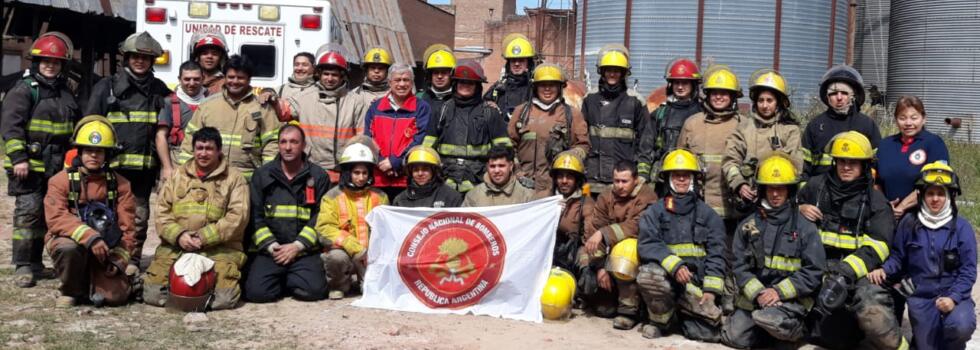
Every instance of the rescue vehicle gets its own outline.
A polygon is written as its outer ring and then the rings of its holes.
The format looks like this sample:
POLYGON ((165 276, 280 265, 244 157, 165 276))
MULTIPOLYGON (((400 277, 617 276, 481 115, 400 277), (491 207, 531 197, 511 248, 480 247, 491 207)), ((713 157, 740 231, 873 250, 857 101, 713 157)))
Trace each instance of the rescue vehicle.
MULTIPOLYGON (((147 31, 162 44, 165 53, 155 61, 154 75, 173 88, 177 85, 179 65, 191 57, 191 37, 198 32, 220 32, 228 42, 229 55, 240 54, 249 58, 256 66, 251 82, 253 87, 277 87, 284 83, 292 72, 292 56, 303 51, 314 53, 323 43, 332 42, 345 46, 343 31, 345 27, 341 25, 336 12, 330 1, 320 0, 238 0, 233 2, 208 0, 138 0, 137 21, 137 32, 147 31)), ((360 62, 356 57, 350 57, 348 61, 354 63, 360 62)))

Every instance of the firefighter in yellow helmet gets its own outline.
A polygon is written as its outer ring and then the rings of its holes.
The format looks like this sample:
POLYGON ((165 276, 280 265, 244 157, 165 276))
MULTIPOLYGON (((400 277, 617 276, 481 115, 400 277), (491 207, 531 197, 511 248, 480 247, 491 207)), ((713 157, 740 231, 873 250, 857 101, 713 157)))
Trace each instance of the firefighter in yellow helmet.
POLYGON ((755 211, 737 226, 732 251, 737 252, 733 267, 736 284, 740 286, 734 313, 727 318, 723 327, 722 343, 735 348, 756 348, 773 345, 773 341, 792 344, 802 340, 812 295, 818 290, 826 261, 820 235, 815 225, 800 215, 795 200, 799 176, 798 166, 783 153, 774 153, 759 164, 755 177, 761 197, 756 201, 755 211))
MULTIPOLYGON (((600 50, 597 65, 599 76, 599 91, 586 96, 582 105, 582 113, 589 127, 589 139, 592 146, 585 161, 587 169, 588 181, 592 193, 598 193, 612 184, 613 168, 618 162, 626 160, 632 161, 637 159, 640 155, 654 152, 655 130, 647 130, 652 127, 646 106, 627 86, 626 81, 630 74, 629 51, 621 45, 607 45, 600 50)), ((650 169, 641 169, 640 173, 648 173, 650 169)))
POLYGON ((562 89, 566 83, 566 78, 563 70, 555 64, 543 64, 535 68, 532 80, 534 95, 530 101, 517 106, 514 116, 508 123, 508 135, 516 148, 519 165, 517 171, 518 179, 524 186, 533 188, 535 192, 550 191, 552 185, 547 173, 551 163, 560 152, 573 151, 580 159, 584 159, 589 150, 588 127, 580 111, 572 108, 562 97, 562 89))
POLYGON ((665 181, 668 193, 665 197, 655 202, 642 216, 639 223, 638 250, 641 265, 635 281, 646 304, 650 323, 643 326, 641 330, 644 337, 653 338, 664 336, 674 323, 678 321, 685 338, 716 343, 720 340, 720 323, 722 314, 718 298, 725 290, 724 277, 727 273, 728 265, 725 255, 725 234, 723 221, 719 215, 700 198, 703 176, 703 168, 695 155, 684 149, 677 149, 665 155, 662 171, 658 174, 665 181))
POLYGON ((123 55, 123 69, 118 70, 116 74, 103 79, 94 85, 88 102, 82 114, 87 115, 93 114, 106 116, 113 125, 117 134, 121 148, 110 161, 110 166, 131 182, 132 190, 136 199, 136 224, 137 249, 133 256, 129 272, 136 272, 142 252, 142 245, 146 238, 150 213, 149 198, 159 173, 159 165, 154 144, 158 121, 158 113, 164 106, 171 92, 165 83, 153 75, 154 60, 164 53, 160 43, 147 32, 130 34, 120 45, 120 51, 123 55))
POLYGON ((366 268, 370 237, 370 229, 365 219, 373 208, 389 204, 389 199, 383 191, 372 186, 375 178, 373 174, 377 160, 377 145, 368 137, 360 136, 354 138, 343 150, 339 163, 341 171, 340 183, 323 196, 320 203, 320 211, 317 219, 316 230, 323 239, 322 245, 327 248, 322 256, 327 277, 328 297, 333 300, 342 299, 352 287, 351 276, 357 275, 357 283, 363 283, 366 268))
POLYGON ((453 97, 453 71, 456 67, 457 63, 451 48, 443 44, 432 44, 425 52, 423 57, 425 73, 426 87, 417 93, 416 97, 423 99, 430 105, 433 116, 442 110, 442 105, 453 97))
MULTIPOLYGON (((639 263, 625 264, 634 266, 624 270, 624 256, 617 256, 617 252, 630 252, 630 256, 635 254, 636 238, 640 230, 640 218, 649 206, 657 200, 653 188, 645 184, 645 180, 640 176, 635 163, 630 160, 621 160, 613 165, 611 172, 612 184, 598 195, 593 222, 594 230, 583 237, 584 251, 592 265, 596 266, 595 273, 599 286, 606 291, 615 293, 617 301, 616 315, 612 325, 618 329, 632 329, 640 318, 640 299, 635 281, 635 271, 631 271, 639 263), (612 248, 609 257, 603 256, 607 246, 612 248)), ((605 300, 598 300, 598 305, 603 305, 605 300)), ((597 297, 601 298, 605 295, 601 293, 597 297)))
POLYGON ((803 157, 801 149, 801 128, 789 109, 789 86, 784 78, 779 72, 769 69, 759 69, 752 76, 749 96, 753 103, 750 116, 737 126, 734 132, 726 140, 722 169, 724 176, 725 189, 734 194, 735 208, 741 213, 746 213, 754 209, 757 197, 765 194, 758 193, 753 181, 756 165, 762 160, 776 153, 782 153, 788 156, 798 171, 803 170, 803 157))
POLYGON ((44 212, 48 230, 45 236, 45 246, 54 263, 55 270, 61 283, 60 290, 61 294, 56 301, 57 307, 70 307, 82 301, 90 301, 97 306, 110 305, 121 305, 127 302, 130 294, 130 277, 125 272, 131 256, 136 250, 135 221, 135 204, 129 181, 108 167, 108 163, 117 145, 116 134, 108 119, 94 114, 80 120, 72 138, 78 153, 67 168, 59 172, 51 178, 44 200, 44 212))
POLYGON ((725 220, 726 232, 733 232, 735 226, 743 215, 736 211, 734 205, 735 196, 727 188, 722 166, 728 136, 734 133, 740 122, 745 118, 738 113, 737 99, 742 96, 741 88, 738 78, 731 69, 723 65, 714 65, 706 70, 703 92, 707 99, 703 103, 703 111, 688 118, 679 136, 677 147, 689 150, 704 162, 704 201, 725 220))
POLYGON ((887 259, 895 225, 891 206, 882 193, 873 187, 871 168, 874 155, 871 141, 859 131, 845 131, 834 136, 822 152, 832 156, 831 171, 808 179, 798 196, 799 210, 804 217, 817 224, 828 260, 823 271, 825 275, 821 289, 816 298, 809 342, 829 348, 854 348, 862 339, 861 332, 877 349, 895 349, 906 344, 897 320, 892 310, 893 300, 887 289, 870 283, 867 277, 868 272, 878 268, 887 259))
POLYGON ((513 116, 515 107, 530 100, 532 95, 531 80, 531 74, 536 66, 536 52, 529 39, 521 33, 511 33, 504 37, 503 41, 502 54, 506 62, 500 80, 492 84, 484 96, 485 100, 492 102, 498 107, 509 121, 513 116))
POLYGON ((352 90, 353 94, 360 97, 368 105, 379 98, 385 95, 389 90, 388 75, 388 68, 393 64, 393 60, 389 51, 380 47, 373 47, 366 51, 362 59, 361 64, 364 76, 364 79, 361 85, 352 90))
MULTIPOLYGON (((580 250, 584 236, 589 232, 593 232, 594 202, 590 196, 584 192, 585 176, 583 163, 577 156, 570 152, 564 152, 557 157, 553 163, 549 173, 554 185, 554 191, 539 193, 540 197, 555 195, 562 196, 564 203, 559 220, 552 261, 553 265, 569 271, 576 275, 587 272, 582 267, 588 267, 589 259, 583 259, 580 250)), ((595 288, 595 273, 591 272, 592 287, 588 288, 594 292, 595 288)))
POLYGON ((31 67, 25 74, 7 93, 0 108, 1 115, 0 132, 5 142, 5 158, 4 167, 7 172, 7 194, 15 197, 12 230, 12 262, 15 267, 15 284, 20 288, 33 287, 39 278, 51 278, 50 272, 45 270, 42 260, 43 250, 42 246, 45 229, 43 200, 48 180, 61 169, 64 156, 69 146, 73 121, 79 117, 80 110, 67 84, 67 75, 63 73, 67 68, 73 52, 71 42, 63 33, 49 32, 40 36, 31 46, 31 67))
POLYGON ((427 207, 431 208, 458 207, 462 204, 463 195, 444 183, 442 172, 442 164, 439 154, 429 146, 419 145, 410 149, 407 155, 406 168, 409 180, 407 189, 396 196, 392 204, 401 207, 427 207))

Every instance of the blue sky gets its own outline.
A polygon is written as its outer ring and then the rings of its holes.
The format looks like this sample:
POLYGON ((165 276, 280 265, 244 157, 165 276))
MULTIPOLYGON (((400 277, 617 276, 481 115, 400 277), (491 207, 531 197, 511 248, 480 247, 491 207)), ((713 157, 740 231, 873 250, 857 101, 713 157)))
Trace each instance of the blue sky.
MULTIPOLYGON (((534 8, 539 6, 541 0, 517 0, 517 14, 523 14, 523 10, 525 7, 534 8)), ((548 8, 570 8, 572 0, 548 0, 548 8)), ((427 0, 428 3, 435 4, 449 4, 452 0, 427 0)))

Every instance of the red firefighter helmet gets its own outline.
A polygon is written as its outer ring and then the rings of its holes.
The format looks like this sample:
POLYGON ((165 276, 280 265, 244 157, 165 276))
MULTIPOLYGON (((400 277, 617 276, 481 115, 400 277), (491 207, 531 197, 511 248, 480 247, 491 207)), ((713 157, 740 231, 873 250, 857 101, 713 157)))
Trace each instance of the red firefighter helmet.
POLYGON ((686 58, 678 58, 670 62, 667 66, 664 78, 667 80, 693 80, 700 81, 702 77, 700 70, 696 63, 686 58))
POLYGON ((473 60, 470 60, 461 60, 457 65, 453 72, 452 79, 455 80, 460 80, 473 81, 485 83, 487 82, 485 74, 483 69, 479 63, 473 60))
POLYGON ((192 286, 188 285, 183 276, 177 275, 172 265, 169 275, 169 295, 166 304, 168 308, 185 312, 204 312, 210 302, 217 280, 217 275, 213 268, 202 274, 200 280, 192 286))
POLYGON ((219 33, 197 33, 192 38, 194 43, 192 56, 195 57, 200 54, 199 50, 208 46, 214 46, 227 53, 227 46, 226 41, 223 35, 219 33))
POLYGON ((66 60, 70 60, 72 56, 72 52, 73 48, 70 39, 62 33, 58 32, 48 32, 41 35, 33 44, 31 48, 30 55, 36 58, 45 57, 66 60))

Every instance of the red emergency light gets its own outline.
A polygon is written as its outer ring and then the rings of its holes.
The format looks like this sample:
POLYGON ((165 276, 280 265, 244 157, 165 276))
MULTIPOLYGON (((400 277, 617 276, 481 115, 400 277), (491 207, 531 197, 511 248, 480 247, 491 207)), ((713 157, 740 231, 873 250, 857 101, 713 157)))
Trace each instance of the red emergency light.
POLYGON ((321 15, 301 15, 301 29, 318 30, 321 28, 321 15))
POLYGON ((167 9, 159 7, 147 7, 145 10, 145 18, 146 22, 151 23, 165 23, 167 16, 167 9))

